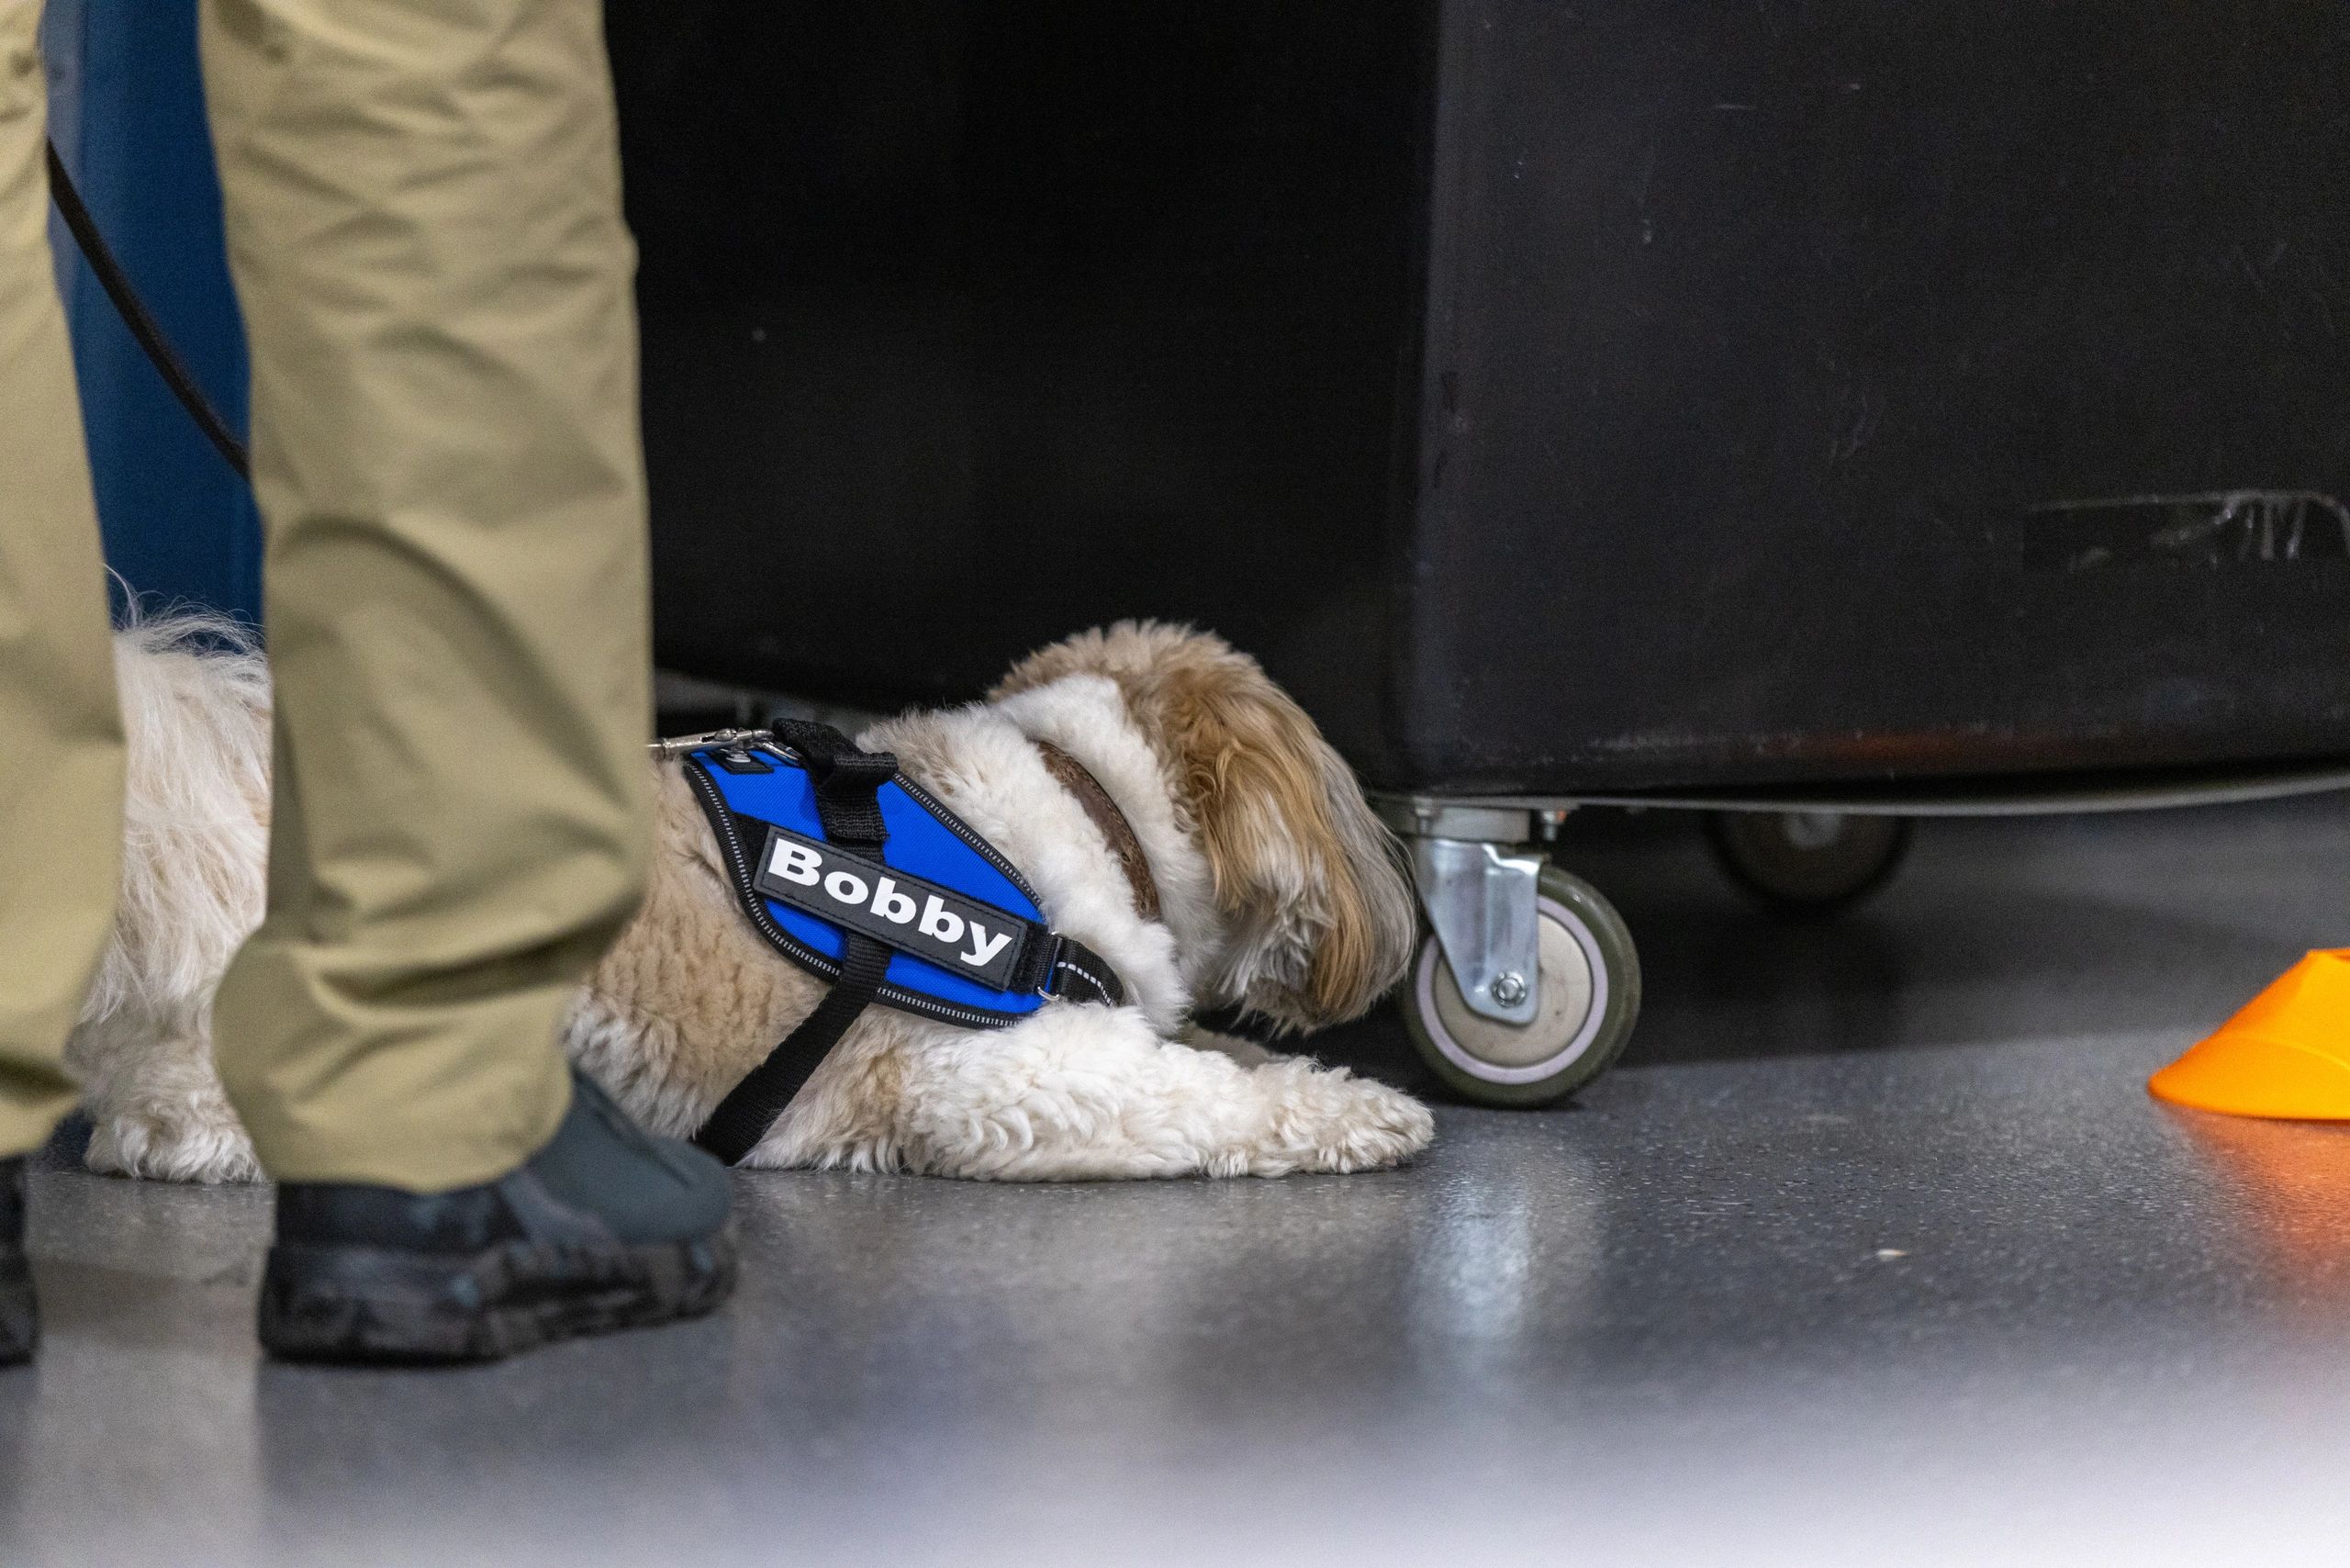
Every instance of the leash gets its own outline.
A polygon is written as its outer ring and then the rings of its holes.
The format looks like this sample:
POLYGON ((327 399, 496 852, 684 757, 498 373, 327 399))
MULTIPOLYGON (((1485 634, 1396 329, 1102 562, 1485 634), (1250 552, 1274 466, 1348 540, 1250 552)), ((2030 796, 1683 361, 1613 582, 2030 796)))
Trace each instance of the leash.
POLYGON ((162 328, 140 297, 77 190, 51 140, 47 146, 47 165, 52 198, 71 235, 132 336, 196 426, 236 473, 251 484, 249 451, 207 398, 162 328))

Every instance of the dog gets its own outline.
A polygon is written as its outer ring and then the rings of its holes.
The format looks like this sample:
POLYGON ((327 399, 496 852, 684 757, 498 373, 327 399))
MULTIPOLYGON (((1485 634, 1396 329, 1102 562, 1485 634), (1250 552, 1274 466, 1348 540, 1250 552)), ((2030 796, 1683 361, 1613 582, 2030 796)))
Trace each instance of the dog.
MULTIPOLYGON (((742 1164, 1024 1181, 1342 1172, 1393 1167, 1428 1146, 1434 1123, 1419 1102, 1373 1080, 1191 1028, 1193 1009, 1239 1007, 1292 1034, 1360 1015, 1403 973, 1417 932, 1415 907, 1394 848, 1345 763, 1253 660, 1210 634, 1160 623, 1125 622, 1047 646, 1019 663, 983 703, 889 719, 858 736, 1001 849, 1030 879, 1050 923, 1105 957, 1126 983, 1125 1005, 1055 1002, 1004 1029, 972 1030, 868 1006, 742 1164)), ((223 970, 263 912, 269 800, 269 682, 263 656, 235 624, 185 614, 119 630, 114 650, 129 740, 125 857, 117 925, 66 1056, 95 1126, 85 1159, 93 1170, 204 1183, 259 1180, 263 1172, 211 1065, 210 1004, 223 970)), ((718 848, 678 763, 652 758, 656 835, 643 905, 577 993, 560 1032, 568 1057, 652 1130, 686 1137, 816 1003, 825 985, 766 946, 737 906, 718 848)))

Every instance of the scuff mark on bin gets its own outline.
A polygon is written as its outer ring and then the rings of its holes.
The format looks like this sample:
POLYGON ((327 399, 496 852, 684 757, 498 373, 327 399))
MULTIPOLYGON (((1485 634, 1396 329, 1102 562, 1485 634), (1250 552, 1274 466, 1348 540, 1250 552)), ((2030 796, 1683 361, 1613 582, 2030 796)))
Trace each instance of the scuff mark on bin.
POLYGON ((2350 558, 2350 509, 2333 495, 2312 490, 2248 489, 2176 495, 2150 495, 2045 502, 2029 509, 2033 525, 2026 532, 2025 553, 2031 564, 2072 574, 2141 562, 2208 567, 2350 558))
POLYGON ((1828 453, 1828 467, 1834 469, 1856 457, 1875 433, 1885 407, 1884 398, 1871 387, 1861 384, 1840 392, 1833 418, 1841 433, 1830 436, 1828 453))

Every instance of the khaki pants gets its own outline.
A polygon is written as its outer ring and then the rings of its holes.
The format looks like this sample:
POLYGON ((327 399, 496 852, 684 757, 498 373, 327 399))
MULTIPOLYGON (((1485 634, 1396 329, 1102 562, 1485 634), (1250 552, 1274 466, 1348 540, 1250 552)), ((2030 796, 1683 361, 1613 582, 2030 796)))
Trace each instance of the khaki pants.
MULTIPOLYGON (((621 217, 615 131, 597 0, 205 0, 205 70, 234 274, 252 351, 254 482, 266 528, 265 602, 277 697, 269 913, 221 985, 214 1029, 223 1081, 273 1175, 442 1190, 492 1178, 544 1144, 569 1102, 554 1030, 571 991, 636 904, 645 856, 649 651, 630 241, 621 217)), ((45 247, 37 0, 0 0, 0 1152, 36 1145, 72 1099, 59 1055, 108 929, 118 849, 120 761, 95 531, 64 333, 45 247)))

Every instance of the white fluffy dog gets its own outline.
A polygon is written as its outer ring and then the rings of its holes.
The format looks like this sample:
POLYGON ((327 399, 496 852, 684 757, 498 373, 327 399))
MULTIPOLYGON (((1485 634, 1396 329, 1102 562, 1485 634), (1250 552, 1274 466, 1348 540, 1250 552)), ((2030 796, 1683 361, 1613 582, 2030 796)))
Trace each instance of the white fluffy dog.
MULTIPOLYGON (((1127 1006, 1057 1002, 1002 1031, 968 1031, 878 1006, 867 1008, 744 1164, 901 1170, 1002 1181, 1356 1171, 1394 1165, 1428 1144, 1433 1122, 1416 1100, 1344 1071, 1184 1032, 1192 1008, 1238 1004, 1300 1031, 1358 1015, 1401 973, 1414 935, 1415 910, 1387 839, 1342 761, 1254 662, 1212 637, 1162 625, 1124 623, 1046 648, 1018 666, 986 704, 895 718, 860 736, 999 847, 1029 878, 1052 924, 1104 955, 1127 984, 1127 1006), (1155 916, 1102 823, 1048 765, 1038 741, 1073 756, 1111 798, 1147 860, 1155 916)), ((263 659, 219 623, 180 617, 118 633, 116 660, 129 739, 126 858, 118 928, 68 1055, 96 1126, 87 1157, 92 1169, 187 1182, 254 1180, 261 1171, 211 1066, 210 999, 231 954, 262 915, 268 805, 268 679, 263 659)), ((658 831, 647 897, 640 912, 584 986, 562 1031, 570 1056, 654 1130, 685 1137, 818 1001, 824 986, 764 945, 737 907, 709 829, 677 764, 655 762, 658 831)))

